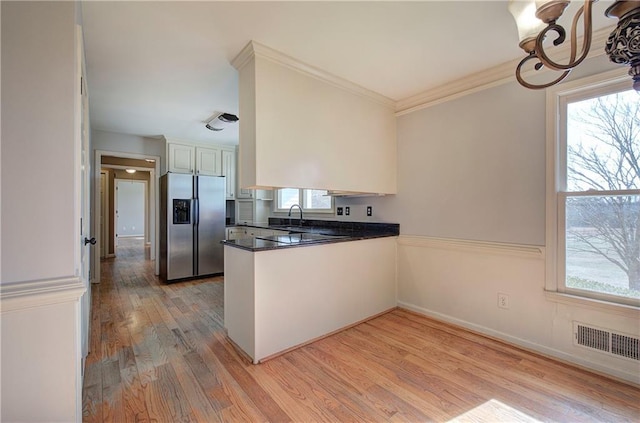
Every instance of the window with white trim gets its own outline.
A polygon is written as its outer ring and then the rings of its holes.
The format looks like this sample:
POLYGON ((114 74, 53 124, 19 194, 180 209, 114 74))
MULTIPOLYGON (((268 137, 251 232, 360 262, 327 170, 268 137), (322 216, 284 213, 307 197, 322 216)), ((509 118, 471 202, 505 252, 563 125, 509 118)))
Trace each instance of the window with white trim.
POLYGON ((640 305, 640 94, 629 87, 628 83, 620 83, 615 80, 610 83, 592 83, 553 93, 558 125, 551 148, 554 153, 551 179, 553 183, 548 185, 548 198, 555 207, 548 208, 551 239, 547 241, 555 243, 551 249, 555 257, 547 258, 551 271, 548 275, 547 287, 564 293, 623 304, 640 305))
POLYGON ((287 211, 295 204, 300 205, 305 212, 318 213, 333 213, 333 199, 326 190, 303 189, 291 188, 285 188, 277 190, 277 211, 287 211))

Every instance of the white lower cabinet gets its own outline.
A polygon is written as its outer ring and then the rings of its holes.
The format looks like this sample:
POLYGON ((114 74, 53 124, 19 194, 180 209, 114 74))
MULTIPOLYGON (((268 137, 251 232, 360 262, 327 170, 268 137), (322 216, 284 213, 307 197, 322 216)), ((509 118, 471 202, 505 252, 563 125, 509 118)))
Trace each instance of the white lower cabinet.
POLYGON ((229 240, 234 240, 241 239, 247 236, 246 233, 246 228, 235 227, 231 227, 226 229, 226 239, 229 240))
POLYGON ((276 235, 288 234, 290 232, 286 231, 274 230, 270 229, 253 227, 230 227, 226 229, 226 240, 234 240, 257 236, 262 237, 276 235))
POLYGON ((390 310, 397 306, 395 278, 396 258, 396 237, 390 237, 301 247, 253 252, 225 245, 224 321, 229 337, 256 363, 287 350, 390 310))

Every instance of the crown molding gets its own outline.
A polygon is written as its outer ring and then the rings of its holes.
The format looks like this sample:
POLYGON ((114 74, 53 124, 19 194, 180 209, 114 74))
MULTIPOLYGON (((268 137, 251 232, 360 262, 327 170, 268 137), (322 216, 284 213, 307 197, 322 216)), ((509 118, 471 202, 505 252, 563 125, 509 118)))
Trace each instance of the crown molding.
POLYGON ((162 135, 161 138, 167 144, 178 144, 187 146, 209 148, 224 150, 235 151, 238 145, 231 144, 209 143, 202 142, 190 140, 186 139, 162 135))
POLYGON ((230 63, 239 71, 250 62, 253 57, 259 57, 270 61, 326 83, 354 94, 368 99, 394 110, 396 109, 396 101, 354 83, 311 65, 302 62, 292 57, 261 44, 255 41, 250 41, 230 63))
POLYGON ((6 284, 0 285, 0 307, 2 313, 17 311, 54 304, 79 301, 80 297, 84 294, 86 290, 80 278, 74 277, 40 280, 6 284))
MULTIPOLYGON (((510 82, 515 81, 515 70, 522 57, 451 82, 438 87, 398 101, 396 105, 396 116, 407 114, 480 91, 510 82)), ((593 32, 592 43, 588 58, 596 57, 604 54, 604 45, 610 33, 616 27, 614 25, 593 32), (594 45, 599 47, 594 49, 594 45)), ((551 57, 555 60, 568 60, 571 43, 567 42, 556 49, 551 57)), ((531 70, 522 75, 526 78, 542 72, 531 70)), ((579 37, 578 46, 582 43, 584 37, 579 37)), ((547 68, 543 68, 543 72, 549 72, 547 68)))
MULTIPOLYGON (((522 57, 504 63, 456 80, 398 101, 396 101, 318 68, 301 62, 294 58, 254 41, 250 41, 230 63, 239 71, 254 57, 263 58, 357 95, 362 96, 381 104, 394 109, 396 116, 407 114, 462 97, 470 94, 515 81, 515 70, 522 57)), ((587 58, 599 57, 605 53, 602 47, 616 25, 612 25, 593 32, 591 49, 587 58)), ((568 60, 571 43, 567 42, 561 46, 557 47, 551 56, 556 61, 568 60)), ((531 70, 523 74, 525 78, 551 71, 543 67, 542 71, 531 70)), ((578 39, 578 46, 583 42, 583 36, 578 39)))
POLYGON ((514 70, 521 59, 517 59, 485 70, 461 79, 455 80, 435 88, 396 102, 396 116, 399 116, 410 113, 458 98, 480 91, 487 89, 515 80, 515 75, 514 70))
POLYGON ((254 47, 257 43, 252 40, 237 54, 235 58, 230 61, 231 65, 239 71, 250 61, 250 59, 254 57, 254 53, 255 49, 254 47))

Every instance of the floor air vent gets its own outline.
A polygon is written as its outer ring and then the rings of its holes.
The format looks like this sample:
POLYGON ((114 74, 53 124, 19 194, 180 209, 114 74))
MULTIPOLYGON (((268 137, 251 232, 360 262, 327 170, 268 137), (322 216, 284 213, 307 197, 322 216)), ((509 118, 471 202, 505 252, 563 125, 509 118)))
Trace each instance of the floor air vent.
POLYGON ((611 349, 612 354, 617 355, 636 360, 640 360, 639 347, 639 339, 633 337, 613 333, 611 334, 612 338, 611 349))
POLYGON ((640 360, 640 340, 636 337, 626 335, 613 332, 605 329, 588 326, 582 323, 574 322, 574 344, 603 352, 609 354, 635 360, 640 360))

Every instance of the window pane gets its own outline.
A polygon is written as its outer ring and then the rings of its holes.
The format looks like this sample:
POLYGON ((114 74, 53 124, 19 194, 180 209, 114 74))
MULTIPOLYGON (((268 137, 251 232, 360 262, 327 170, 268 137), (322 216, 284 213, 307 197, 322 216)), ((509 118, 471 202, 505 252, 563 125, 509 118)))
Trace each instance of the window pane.
POLYGON ((278 189, 278 209, 289 209, 293 205, 299 203, 299 190, 291 188, 278 189))
POLYGON ((331 197, 327 195, 327 190, 318 190, 304 189, 304 209, 331 209, 332 206, 331 197))
POLYGON ((620 196, 592 196, 568 197, 566 201, 566 287, 580 289, 632 298, 640 298, 640 195, 622 195, 620 196))
POLYGON ((640 94, 633 90, 617 93, 567 104, 567 189, 571 191, 640 189, 640 170, 638 161, 640 156, 640 94))

